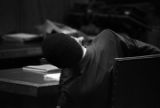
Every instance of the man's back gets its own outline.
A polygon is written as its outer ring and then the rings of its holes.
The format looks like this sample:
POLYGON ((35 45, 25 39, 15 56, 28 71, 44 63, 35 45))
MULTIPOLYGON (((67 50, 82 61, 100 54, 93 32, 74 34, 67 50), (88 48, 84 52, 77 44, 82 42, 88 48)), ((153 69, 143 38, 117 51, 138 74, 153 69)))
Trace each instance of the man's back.
POLYGON ((143 54, 156 53, 160 53, 160 50, 144 43, 142 42, 136 41, 126 37, 123 37, 117 34, 110 30, 104 30, 104 31, 100 33, 90 46, 87 47, 87 51, 85 56, 83 60, 80 63, 80 64, 75 67, 69 69, 65 71, 65 69, 62 73, 60 84, 61 84, 61 94, 59 100, 59 105, 65 108, 104 108, 109 107, 110 100, 111 82, 111 73, 113 66, 114 62, 114 58, 118 57, 129 56, 134 56, 134 54, 141 54, 136 52, 138 51, 143 54))
MULTIPOLYGON (((93 41, 91 45, 87 47, 87 51, 85 56, 83 60, 80 62, 79 66, 75 67, 68 72, 64 71, 62 73, 62 83, 61 81, 62 87, 61 91, 66 98, 67 99, 63 100, 64 106, 68 106, 66 107, 69 108, 72 106, 79 108, 104 108, 108 106, 109 104, 109 98, 110 96, 109 91, 111 90, 110 85, 110 72, 112 69, 115 57, 119 57, 123 55, 121 49, 120 42, 116 36, 114 36, 114 34, 108 30, 107 30, 98 35, 96 39, 93 41), (79 73, 78 75, 74 75, 73 73, 79 73), (68 73, 72 73, 66 77, 68 73)), ((65 98, 63 96, 59 99, 61 100, 65 98)))

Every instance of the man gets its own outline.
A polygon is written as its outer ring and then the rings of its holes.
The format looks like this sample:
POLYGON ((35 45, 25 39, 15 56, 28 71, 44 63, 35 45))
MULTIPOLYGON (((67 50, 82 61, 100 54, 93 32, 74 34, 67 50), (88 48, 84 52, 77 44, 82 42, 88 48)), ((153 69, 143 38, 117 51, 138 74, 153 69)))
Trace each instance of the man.
POLYGON ((63 108, 105 108, 109 107, 110 97, 109 91, 111 90, 110 84, 110 80, 112 68, 114 63, 114 58, 119 57, 136 56, 152 54, 160 53, 160 49, 156 47, 140 41, 132 39, 126 36, 122 36, 109 29, 106 29, 96 36, 96 37, 91 44, 85 47, 76 39, 70 36, 63 34, 51 34, 47 36, 44 40, 42 47, 43 52, 46 59, 52 64, 62 69, 60 80, 60 96, 58 101, 58 105, 63 108))

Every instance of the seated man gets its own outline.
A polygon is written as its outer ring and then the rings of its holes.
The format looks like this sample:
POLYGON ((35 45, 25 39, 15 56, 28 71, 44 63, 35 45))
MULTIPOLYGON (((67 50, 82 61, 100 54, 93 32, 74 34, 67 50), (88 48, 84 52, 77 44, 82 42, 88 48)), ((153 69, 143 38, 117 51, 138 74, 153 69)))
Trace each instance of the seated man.
POLYGON ((43 42, 42 49, 45 58, 52 64, 62 69, 62 73, 60 79, 60 96, 58 102, 58 106, 65 108, 105 108, 109 107, 110 97, 109 91, 111 90, 110 83, 111 72, 114 62, 114 58, 118 57, 137 56, 142 55, 155 54, 160 53, 160 49, 156 47, 146 43, 136 40, 130 38, 126 36, 122 36, 109 29, 106 29, 97 35, 95 39, 93 40, 91 44, 85 47, 76 39, 64 34, 59 33, 55 34, 51 34, 47 35, 43 42))

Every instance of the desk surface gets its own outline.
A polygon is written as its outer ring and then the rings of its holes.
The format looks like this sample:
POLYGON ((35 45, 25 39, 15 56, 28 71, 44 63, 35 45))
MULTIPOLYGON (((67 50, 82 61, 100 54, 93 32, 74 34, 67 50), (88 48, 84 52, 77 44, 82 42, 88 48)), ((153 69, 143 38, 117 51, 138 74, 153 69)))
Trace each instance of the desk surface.
POLYGON ((41 46, 40 43, 35 43, 21 44, 17 44, 9 43, 11 44, 7 43, 9 44, 0 43, 0 59, 16 58, 21 57, 37 56, 42 56, 41 46))
POLYGON ((33 96, 46 95, 50 95, 56 93, 58 91, 58 87, 59 81, 53 80, 49 80, 49 81, 44 79, 44 74, 39 73, 27 72, 23 71, 22 68, 15 68, 17 69, 0 70, 0 91, 2 91, 12 93, 27 95, 33 96))

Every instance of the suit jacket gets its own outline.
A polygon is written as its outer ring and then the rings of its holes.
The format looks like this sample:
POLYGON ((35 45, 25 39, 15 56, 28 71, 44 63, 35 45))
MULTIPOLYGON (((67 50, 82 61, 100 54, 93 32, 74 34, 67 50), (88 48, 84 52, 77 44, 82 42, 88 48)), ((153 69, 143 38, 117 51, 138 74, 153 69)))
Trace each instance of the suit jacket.
POLYGON ((85 56, 80 63, 76 66, 72 68, 68 69, 64 69, 62 72, 60 80, 60 95, 58 103, 58 105, 62 106, 62 108, 104 108, 109 107, 110 103, 111 89, 111 73, 113 66, 114 62, 114 58, 118 57, 144 55, 159 53, 160 53, 160 50, 156 47, 140 41, 129 38, 131 37, 126 36, 122 36, 109 29, 107 29, 98 34, 97 36, 89 46, 87 46, 87 51, 85 56))

